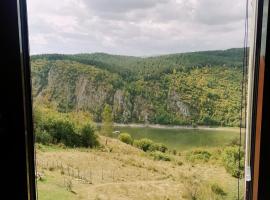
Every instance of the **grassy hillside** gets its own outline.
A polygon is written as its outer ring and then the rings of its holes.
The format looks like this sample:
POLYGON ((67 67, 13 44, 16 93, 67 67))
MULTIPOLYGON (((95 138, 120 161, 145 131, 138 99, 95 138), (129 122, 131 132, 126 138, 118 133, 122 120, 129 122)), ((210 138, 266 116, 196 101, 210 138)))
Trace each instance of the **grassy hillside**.
POLYGON ((55 105, 59 112, 67 112, 80 110, 89 112, 93 117, 94 121, 100 122, 103 109, 105 104, 112 106, 114 122, 125 123, 148 123, 190 125, 204 125, 237 126, 239 120, 241 69, 243 49, 231 49, 223 51, 210 51, 165 55, 145 58, 137 57, 113 55, 102 53, 67 55, 52 54, 46 55, 36 55, 31 57, 34 101, 55 105))
MULTIPOLYGON (((42 178, 38 182, 38 189, 39 199, 44 200, 54 199, 91 200, 122 199, 135 200, 139 199, 144 200, 161 200, 168 199, 172 200, 211 199, 216 199, 233 200, 237 198, 237 179, 231 176, 220 163, 220 150, 216 149, 209 152, 212 156, 206 160, 196 156, 195 160, 187 159, 190 152, 183 152, 178 155, 169 154, 171 161, 154 160, 149 154, 131 146, 123 143, 118 140, 100 136, 101 149, 89 149, 81 148, 73 149, 56 146, 48 146, 38 145, 37 150, 37 169, 42 178)), ((241 189, 244 183, 241 181, 241 189)))
MULTIPOLYGON (((240 150, 240 161, 239 159, 236 133, 233 132, 234 137, 229 140, 227 132, 220 132, 217 136, 223 143, 217 143, 209 138, 208 144, 200 146, 196 145, 200 137, 192 137, 188 140, 189 148, 174 149, 173 142, 178 142, 177 146, 183 146, 181 139, 177 136, 172 142, 170 134, 166 129, 155 130, 152 135, 137 135, 133 136, 123 130, 117 134, 112 134, 118 138, 107 137, 112 130, 106 129, 99 130, 87 112, 74 112, 64 113, 56 111, 54 105, 46 106, 35 103, 34 107, 35 115, 34 122, 37 154, 36 159, 37 166, 38 194, 40 200, 59 199, 103 200, 110 199, 128 199, 132 200, 143 199, 161 200, 166 199, 175 200, 184 199, 189 200, 198 199, 235 200, 237 193, 237 177, 241 178, 241 189, 243 189, 244 157, 244 151, 240 150), (210 142, 215 143, 215 147, 211 146, 210 142), (103 133, 103 130, 110 131, 103 133)), ((206 138, 214 132, 199 132, 206 138)), ((191 134, 187 132, 182 134, 191 134)))

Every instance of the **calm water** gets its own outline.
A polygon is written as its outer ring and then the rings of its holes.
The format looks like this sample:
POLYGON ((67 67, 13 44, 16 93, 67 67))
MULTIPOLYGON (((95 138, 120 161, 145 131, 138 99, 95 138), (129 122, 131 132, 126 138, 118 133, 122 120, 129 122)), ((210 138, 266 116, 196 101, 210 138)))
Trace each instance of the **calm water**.
POLYGON ((217 147, 226 145, 234 139, 239 137, 239 130, 211 130, 189 129, 168 129, 152 128, 146 127, 148 128, 128 127, 115 127, 115 130, 119 130, 121 132, 126 132, 130 134, 134 139, 148 138, 156 142, 161 142, 165 144, 169 147, 178 150, 185 150, 193 148, 206 147, 217 147))

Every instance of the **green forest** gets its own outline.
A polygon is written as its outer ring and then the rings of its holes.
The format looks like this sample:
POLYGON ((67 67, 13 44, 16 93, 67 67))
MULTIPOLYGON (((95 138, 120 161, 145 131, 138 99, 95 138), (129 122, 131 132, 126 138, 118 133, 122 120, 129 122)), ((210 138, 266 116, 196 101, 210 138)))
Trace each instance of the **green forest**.
POLYGON ((114 55, 101 53, 65 55, 58 54, 31 55, 32 83, 33 96, 35 104, 51 106, 60 113, 83 112, 87 112, 95 122, 101 122, 104 108, 111 109, 113 121, 119 123, 141 123, 175 125, 190 125, 195 126, 199 125, 222 126, 239 126, 240 99, 242 75, 241 71, 243 54, 243 48, 224 50, 184 53, 147 57, 141 57, 114 55))

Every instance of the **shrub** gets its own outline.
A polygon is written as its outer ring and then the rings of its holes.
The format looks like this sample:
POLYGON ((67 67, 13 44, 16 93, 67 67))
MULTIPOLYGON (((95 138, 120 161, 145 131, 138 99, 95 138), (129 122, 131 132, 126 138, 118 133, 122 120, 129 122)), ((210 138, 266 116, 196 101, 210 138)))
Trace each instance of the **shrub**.
POLYGON ((223 152, 222 155, 222 159, 224 166, 228 173, 229 173, 234 177, 239 178, 243 178, 244 172, 244 152, 241 148, 240 155, 239 154, 239 148, 236 146, 232 146, 230 147, 226 147, 223 152), (239 155, 240 157, 240 162, 239 159, 239 155), (240 163, 240 167, 239 165, 240 163))
POLYGON ((184 163, 183 162, 179 160, 180 161, 178 161, 175 163, 179 166, 182 166, 184 163))
POLYGON ((222 188, 217 184, 210 184, 204 181, 197 177, 187 177, 184 184, 185 187, 183 192, 183 196, 185 199, 192 200, 218 200, 225 199, 226 194, 222 188))
POLYGON ((199 161, 208 162, 211 156, 211 153, 205 150, 193 150, 187 153, 187 160, 192 161, 190 162, 199 161))
POLYGON ((149 139, 145 138, 142 139, 138 140, 136 140, 134 141, 134 145, 138 148, 146 152, 147 151, 149 151, 151 146, 153 145, 153 141, 149 139))
POLYGON ((54 139, 54 143, 62 143, 66 145, 67 146, 80 146, 80 137, 79 135, 75 133, 75 128, 73 123, 66 119, 56 119, 58 118, 51 120, 45 125, 45 130, 47 130, 53 138, 54 139))
POLYGON ((80 131, 81 133, 81 138, 82 146, 87 147, 95 147, 99 145, 99 143, 97 139, 98 138, 96 134, 95 133, 94 127, 90 124, 87 124, 83 126, 80 131))
POLYGON ((161 143, 154 143, 150 145, 149 150, 150 151, 159 151, 165 153, 168 149, 166 145, 161 143))
POLYGON ((82 112, 72 113, 60 113, 52 109, 53 108, 38 106, 34 106, 34 124, 36 136, 36 141, 40 143, 47 144, 51 143, 58 144, 62 143, 66 146, 72 147, 77 146, 89 147, 93 147, 98 145, 97 135, 95 134, 95 130, 93 126, 90 122, 90 116, 86 113, 82 112))
POLYGON ((39 143, 47 145, 53 142, 53 138, 52 137, 47 131, 43 130, 37 129, 35 133, 35 140, 38 144, 39 143))
POLYGON ((168 150, 168 148, 165 144, 159 143, 155 143, 151 140, 147 138, 145 138, 138 140, 134 140, 134 146, 135 146, 140 149, 141 149, 146 152, 146 151, 150 151, 153 152, 158 151, 164 153, 168 150))
POLYGON ((131 144, 132 146, 133 142, 133 138, 129 135, 131 134, 125 133, 121 133, 120 135, 119 133, 118 139, 123 142, 127 144, 131 144))
POLYGON ((238 146, 240 144, 239 139, 240 138, 236 137, 230 141, 228 145, 229 146, 238 146))
POLYGON ((153 153, 152 151, 150 155, 154 158, 154 160, 172 161, 170 160, 172 160, 171 157, 166 154, 159 151, 154 151, 153 153))
POLYGON ((214 194, 222 196, 225 196, 226 195, 225 191, 217 184, 215 183, 211 185, 211 190, 214 194))

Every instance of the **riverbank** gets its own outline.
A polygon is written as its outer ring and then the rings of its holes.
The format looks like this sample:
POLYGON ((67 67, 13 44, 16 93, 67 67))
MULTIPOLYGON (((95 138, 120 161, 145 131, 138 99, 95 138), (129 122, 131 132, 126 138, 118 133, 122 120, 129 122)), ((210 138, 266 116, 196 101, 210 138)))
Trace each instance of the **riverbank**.
MULTIPOLYGON (((114 123, 114 127, 123 127, 140 128, 148 128, 165 129, 184 129, 197 130, 195 129, 204 130, 222 131, 239 131, 239 127, 219 127, 201 126, 195 126, 197 127, 189 126, 173 125, 169 125, 151 124, 138 124, 134 123, 128 124, 114 123)), ((101 125, 100 123, 97 125, 101 125)))

